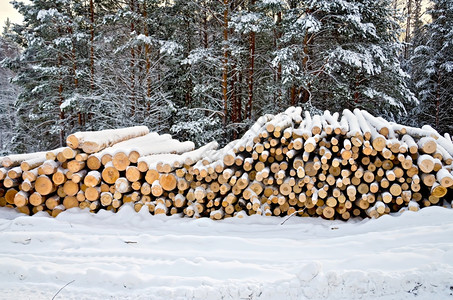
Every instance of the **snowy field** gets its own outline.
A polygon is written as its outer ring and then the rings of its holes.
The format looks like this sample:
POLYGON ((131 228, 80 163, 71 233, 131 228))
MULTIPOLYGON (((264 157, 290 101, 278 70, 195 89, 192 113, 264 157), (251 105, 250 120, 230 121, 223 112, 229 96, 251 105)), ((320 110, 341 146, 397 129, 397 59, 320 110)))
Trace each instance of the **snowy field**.
POLYGON ((6 208, 0 208, 0 299, 74 299, 431 299, 453 299, 453 210, 437 207, 426 208, 417 213, 409 212, 380 218, 376 220, 328 221, 322 219, 293 217, 283 224, 284 218, 262 217, 231 218, 219 221, 173 217, 151 216, 146 212, 136 213, 127 205, 117 214, 104 211, 94 214, 74 208, 61 214, 55 219, 43 214, 28 217, 6 208))

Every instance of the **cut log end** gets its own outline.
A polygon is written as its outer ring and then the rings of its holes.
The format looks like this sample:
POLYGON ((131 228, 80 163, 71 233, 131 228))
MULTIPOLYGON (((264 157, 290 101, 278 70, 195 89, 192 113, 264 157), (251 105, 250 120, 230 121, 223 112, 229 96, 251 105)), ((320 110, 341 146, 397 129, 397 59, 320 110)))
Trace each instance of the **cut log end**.
POLYGON ((74 135, 72 134, 68 136, 66 140, 67 146, 73 149, 77 149, 79 146, 79 142, 78 138, 74 135))

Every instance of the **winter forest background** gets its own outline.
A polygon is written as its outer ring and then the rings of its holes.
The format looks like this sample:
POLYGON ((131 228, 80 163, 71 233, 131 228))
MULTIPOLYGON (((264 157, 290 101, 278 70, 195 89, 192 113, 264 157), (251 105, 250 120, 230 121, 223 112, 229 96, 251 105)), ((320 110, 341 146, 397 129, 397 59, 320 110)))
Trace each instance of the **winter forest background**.
POLYGON ((31 0, 26 4, 13 0, 15 8, 25 17, 22 24, 5 24, 0 41, 0 141, 2 154, 53 149, 64 143, 65 136, 76 131, 123 127, 140 124, 160 133, 170 133, 177 138, 193 141, 199 145, 215 139, 222 144, 241 135, 261 114, 279 112, 292 105, 302 106, 306 109, 339 111, 357 107, 394 121, 415 126, 429 124, 441 133, 453 131, 453 1, 446 0, 181 0, 31 0))

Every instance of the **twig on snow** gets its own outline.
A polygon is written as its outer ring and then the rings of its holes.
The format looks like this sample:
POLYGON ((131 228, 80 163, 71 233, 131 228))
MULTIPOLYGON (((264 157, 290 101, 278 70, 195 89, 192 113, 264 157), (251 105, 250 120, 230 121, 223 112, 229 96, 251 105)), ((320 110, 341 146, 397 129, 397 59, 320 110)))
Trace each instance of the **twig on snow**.
POLYGON ((281 223, 280 224, 280 225, 284 225, 284 223, 290 219, 290 218, 296 214, 304 211, 305 209, 304 207, 302 210, 296 211, 294 212, 290 215, 281 223))
POLYGON ((58 290, 58 292, 53 296, 52 300, 54 300, 59 293, 67 286, 75 281, 76 280, 73 280, 69 282, 68 283, 58 290))

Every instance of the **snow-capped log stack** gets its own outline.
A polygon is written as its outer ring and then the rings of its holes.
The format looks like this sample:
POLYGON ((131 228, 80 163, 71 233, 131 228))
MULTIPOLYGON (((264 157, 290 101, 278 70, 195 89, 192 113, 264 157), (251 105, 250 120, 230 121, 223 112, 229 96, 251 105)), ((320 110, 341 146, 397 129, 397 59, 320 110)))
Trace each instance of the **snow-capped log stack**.
MULTIPOLYGON (((171 138, 168 134, 160 135, 156 133, 149 133, 148 128, 141 126, 136 127, 94 132, 80 132, 70 135, 67 140, 68 147, 59 148, 51 151, 28 154, 13 155, 1 158, 0 181, 0 206, 7 206, 16 207, 22 212, 30 214, 40 211, 47 211, 54 216, 66 209, 74 207, 89 208, 94 211, 103 208, 115 210, 124 202, 152 200, 146 190, 154 180, 148 184, 145 179, 151 180, 150 174, 155 170, 149 170, 146 164, 138 171, 138 160, 150 161, 149 156, 153 157, 156 163, 162 164, 162 160, 155 159, 165 155, 176 156, 181 153, 182 160, 175 159, 171 162, 165 161, 165 170, 170 169, 181 168, 185 164, 191 165, 200 159, 200 152, 194 152, 194 156, 190 155, 195 145, 191 142, 180 142, 171 138)), ((160 175, 157 171, 155 186, 159 184, 166 190, 175 190, 176 177, 175 172, 160 175)), ((202 149, 218 147, 215 142, 202 149)))
POLYGON ((210 217, 214 219, 255 214, 282 216, 296 213, 303 216, 321 216, 328 219, 348 219, 355 216, 374 217, 403 209, 414 210, 431 205, 451 205, 453 178, 453 143, 448 135, 442 136, 429 126, 414 128, 392 123, 361 110, 344 110, 342 114, 326 112, 322 114, 312 115, 292 106, 282 114, 262 116, 242 137, 217 150, 217 143, 213 142, 195 150, 193 142, 180 142, 165 134, 150 133, 144 126, 95 132, 80 132, 69 136, 66 147, 47 152, 16 155, 1 158, 0 179, 0 206, 12 206, 29 215, 44 210, 55 216, 62 211, 74 207, 87 208, 94 212, 100 209, 116 210, 125 203, 132 203, 137 211, 144 208, 155 214, 179 214, 190 217, 210 217))

